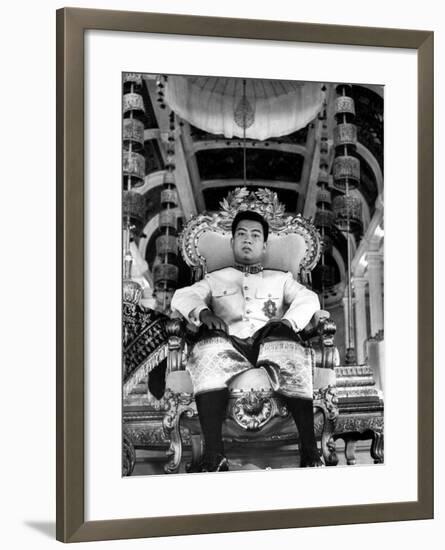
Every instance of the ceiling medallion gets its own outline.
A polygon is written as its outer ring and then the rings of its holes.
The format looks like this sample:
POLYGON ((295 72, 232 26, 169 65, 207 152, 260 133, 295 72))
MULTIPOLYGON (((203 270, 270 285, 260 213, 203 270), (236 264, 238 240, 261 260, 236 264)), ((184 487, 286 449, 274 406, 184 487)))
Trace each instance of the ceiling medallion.
POLYGON ((234 119, 236 124, 241 128, 246 129, 252 126, 255 120, 255 110, 254 108, 245 95, 243 95, 238 103, 235 108, 234 113, 234 119))

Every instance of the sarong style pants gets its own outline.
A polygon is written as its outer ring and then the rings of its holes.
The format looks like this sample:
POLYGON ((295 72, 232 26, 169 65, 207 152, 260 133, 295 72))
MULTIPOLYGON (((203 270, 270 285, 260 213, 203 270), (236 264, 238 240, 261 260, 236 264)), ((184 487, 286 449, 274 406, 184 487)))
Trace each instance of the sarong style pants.
POLYGON ((296 423, 300 437, 300 449, 303 462, 310 462, 318 453, 314 434, 312 370, 312 349, 303 346, 298 336, 286 325, 278 321, 268 323, 248 339, 241 339, 216 330, 212 331, 202 326, 199 335, 190 355, 187 367, 192 380, 199 417, 203 434, 206 455, 223 454, 222 427, 228 399, 228 384, 237 375, 251 368, 264 368, 275 391, 284 397, 286 404, 296 423))

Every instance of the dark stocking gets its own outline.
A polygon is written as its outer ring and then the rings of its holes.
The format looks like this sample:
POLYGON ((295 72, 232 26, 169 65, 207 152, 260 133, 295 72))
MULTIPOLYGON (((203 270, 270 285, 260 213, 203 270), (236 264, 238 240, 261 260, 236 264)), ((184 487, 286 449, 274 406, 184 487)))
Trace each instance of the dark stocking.
POLYGON ((285 399, 287 407, 294 419, 299 433, 300 443, 301 466, 317 466, 322 464, 318 452, 314 431, 314 424, 313 403, 312 399, 293 398, 287 397, 285 399))
POLYGON ((199 394, 195 396, 196 403, 204 441, 205 455, 209 456, 214 455, 223 455, 224 453, 222 438, 222 424, 226 411, 228 399, 228 388, 211 391, 199 394))

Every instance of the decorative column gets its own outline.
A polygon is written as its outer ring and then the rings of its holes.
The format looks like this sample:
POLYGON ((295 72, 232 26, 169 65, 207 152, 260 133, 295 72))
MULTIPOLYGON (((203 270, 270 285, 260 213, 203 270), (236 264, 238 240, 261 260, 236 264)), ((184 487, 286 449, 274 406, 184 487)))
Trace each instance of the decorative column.
POLYGON ((366 299, 366 292, 367 280, 362 277, 354 277, 353 283, 355 298, 355 338, 357 359, 357 363, 360 365, 364 364, 366 360, 366 356, 365 347, 368 334, 367 333, 366 299))
POLYGON ((169 130, 167 140, 167 156, 166 171, 164 176, 163 188, 161 192, 161 210, 159 218, 159 226, 160 234, 156 240, 156 250, 157 254, 153 268, 153 275, 157 308, 168 314, 170 309, 171 298, 177 286, 178 276, 177 256, 178 252, 177 217, 178 197, 175 180, 175 166, 174 162, 175 150, 175 116, 172 111, 169 116, 169 130))
POLYGON ((377 252, 368 252, 366 258, 368 263, 367 272, 367 277, 369 285, 369 300, 370 312, 371 334, 374 337, 383 333, 384 327, 383 298, 383 257, 381 253, 377 252))
POLYGON ((345 347, 346 351, 345 358, 345 363, 349 365, 350 364, 356 364, 356 358, 355 347, 351 346, 351 334, 354 334, 354 310, 353 306, 355 301, 354 299, 349 300, 348 288, 347 286, 343 300, 344 319, 345 333, 345 347))
POLYGON ((344 334, 345 338, 345 350, 348 350, 349 346, 349 339, 348 330, 350 325, 349 320, 349 303, 348 301, 347 290, 343 298, 342 297, 343 309, 344 324, 345 330, 344 334))
POLYGON ((354 333, 352 303, 353 299, 351 273, 351 239, 355 233, 361 229, 361 204, 359 200, 350 194, 351 189, 356 188, 360 180, 360 162, 355 154, 357 142, 357 129, 353 121, 355 117, 355 109, 354 100, 347 95, 351 90, 351 84, 339 84, 336 89, 338 96, 335 103, 335 116, 337 124, 334 130, 334 138, 335 158, 333 164, 333 177, 334 187, 339 194, 333 201, 333 209, 335 216, 335 224, 343 233, 347 242, 347 270, 345 290, 348 306, 348 323, 346 327, 347 341, 346 364, 352 364, 356 363, 355 351, 356 347, 354 333))
POLYGON ((332 201, 331 192, 329 188, 329 156, 328 133, 326 118, 326 104, 324 104, 323 112, 320 117, 321 123, 319 171, 317 182, 318 190, 316 198, 316 206, 317 208, 314 220, 314 224, 320 232, 321 238, 321 255, 320 262, 316 268, 320 275, 321 289, 321 308, 325 309, 325 289, 333 285, 334 279, 334 268, 326 264, 326 255, 332 248, 332 240, 331 233, 334 222, 334 216, 331 205, 332 201))
POLYGON ((368 263, 367 272, 367 277, 369 285, 369 300, 370 312, 371 334, 367 345, 369 366, 372 368, 377 387, 384 391, 385 387, 385 374, 384 370, 385 366, 384 327, 383 294, 383 258, 382 254, 376 251, 367 252, 367 259, 368 263))
POLYGON ((132 280, 132 269, 133 259, 130 248, 130 242, 136 240, 140 235, 145 217, 146 206, 144 197, 135 190, 144 184, 145 168, 144 131, 145 109, 142 93, 142 75, 135 73, 125 73, 123 77, 123 184, 122 196, 123 206, 122 210, 123 216, 123 256, 124 262, 123 285, 123 296, 124 304, 136 306, 142 297, 142 287, 137 282, 132 280))

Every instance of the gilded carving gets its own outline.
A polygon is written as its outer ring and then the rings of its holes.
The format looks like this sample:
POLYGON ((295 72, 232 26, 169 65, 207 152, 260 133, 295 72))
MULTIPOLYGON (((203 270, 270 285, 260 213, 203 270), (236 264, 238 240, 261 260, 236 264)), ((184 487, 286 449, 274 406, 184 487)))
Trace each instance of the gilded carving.
POLYGON ((136 455, 134 447, 130 438, 127 434, 124 434, 122 445, 122 476, 130 476, 133 472, 136 460, 136 455))
POLYGON ((164 468, 165 473, 173 473, 178 472, 182 457, 182 447, 183 443, 180 428, 181 419, 183 415, 189 418, 191 418, 197 414, 196 410, 196 406, 193 401, 191 394, 175 393, 167 390, 165 397, 169 404, 168 410, 163 420, 163 428, 167 437, 170 439, 170 445, 166 454, 169 459, 164 468))
POLYGON ((232 410, 232 415, 238 425, 244 429, 251 431, 255 431, 259 429, 271 419, 273 415, 274 409, 271 398, 264 396, 261 391, 251 390, 235 400, 232 410))
POLYGON ((343 417, 341 414, 337 423, 336 432, 337 434, 351 432, 363 432, 367 430, 383 431, 384 420, 382 415, 373 415, 375 416, 367 415, 353 416, 343 417))

